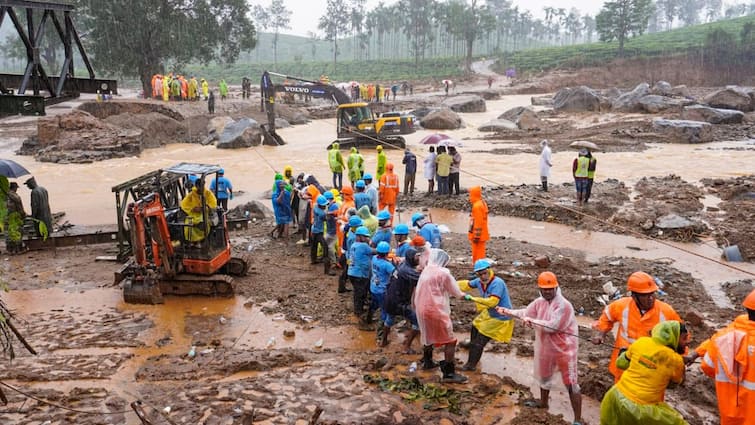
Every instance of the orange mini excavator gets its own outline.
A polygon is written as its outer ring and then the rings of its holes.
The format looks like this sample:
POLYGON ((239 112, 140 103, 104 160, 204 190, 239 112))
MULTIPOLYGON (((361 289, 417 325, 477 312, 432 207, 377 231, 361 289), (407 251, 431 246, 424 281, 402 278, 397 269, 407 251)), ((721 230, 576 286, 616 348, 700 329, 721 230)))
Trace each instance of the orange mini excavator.
MULTIPOLYGON (((233 257, 224 211, 219 207, 209 207, 203 190, 197 192, 201 206, 201 213, 188 214, 182 210, 176 196, 168 197, 157 188, 128 205, 125 210, 129 230, 132 256, 116 275, 116 283, 122 282, 124 300, 128 303, 151 304, 162 303, 164 294, 230 296, 234 294, 233 276, 242 276, 247 273, 251 257, 245 254, 239 257, 233 257), (167 206, 163 201, 174 204, 167 206)), ((193 185, 210 186, 208 176, 215 178, 221 167, 213 165, 182 163, 164 170, 159 170, 156 181, 167 175, 169 179, 181 183, 183 193, 190 193, 193 185)))

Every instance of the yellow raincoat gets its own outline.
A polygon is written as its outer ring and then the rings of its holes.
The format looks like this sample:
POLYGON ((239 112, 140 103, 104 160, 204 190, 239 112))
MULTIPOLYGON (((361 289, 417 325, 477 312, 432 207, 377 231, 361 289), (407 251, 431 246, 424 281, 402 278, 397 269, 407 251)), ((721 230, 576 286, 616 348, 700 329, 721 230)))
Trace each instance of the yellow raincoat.
MULTIPOLYGON (((187 215, 184 223, 192 225, 184 228, 184 234, 187 241, 196 242, 203 240, 210 229, 210 222, 203 224, 204 217, 201 209, 203 205, 202 200, 195 186, 191 191, 181 202, 181 208, 187 215), (199 210, 195 211, 198 206, 199 210)), ((212 191, 204 188, 204 199, 207 218, 211 219, 211 214, 215 214, 217 207, 217 201, 212 191)))
POLYGON ((476 288, 481 296, 472 298, 479 313, 473 322, 473 326, 482 334, 494 340, 502 342, 508 342, 511 340, 514 328, 514 321, 511 317, 501 314, 496 311, 496 307, 504 307, 512 310, 512 307, 505 282, 499 277, 493 276, 491 281, 486 285, 481 282, 479 278, 472 280, 461 280, 456 283, 463 292, 469 292, 476 288))

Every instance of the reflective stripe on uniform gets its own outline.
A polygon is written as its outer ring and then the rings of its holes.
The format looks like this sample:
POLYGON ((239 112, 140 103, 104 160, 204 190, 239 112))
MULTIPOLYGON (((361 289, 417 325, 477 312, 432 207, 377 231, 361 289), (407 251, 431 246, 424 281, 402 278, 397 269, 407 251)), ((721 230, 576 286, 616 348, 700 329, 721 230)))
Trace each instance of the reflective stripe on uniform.
POLYGON ((621 337, 627 342, 627 346, 628 345, 636 341, 634 338, 629 337, 628 333, 629 321, 629 311, 630 307, 628 303, 625 308, 622 312, 622 317, 620 325, 619 333, 621 337))
MULTIPOLYGON (((716 372, 715 379, 717 382, 721 382, 731 384, 735 384, 735 382, 731 381, 724 371, 722 366, 719 362, 716 366, 716 372)), ((739 386, 743 387, 748 390, 755 391, 755 382, 747 380, 742 380, 738 382, 739 386)), ((706 363, 712 367, 713 365, 708 356, 705 356, 706 363)))

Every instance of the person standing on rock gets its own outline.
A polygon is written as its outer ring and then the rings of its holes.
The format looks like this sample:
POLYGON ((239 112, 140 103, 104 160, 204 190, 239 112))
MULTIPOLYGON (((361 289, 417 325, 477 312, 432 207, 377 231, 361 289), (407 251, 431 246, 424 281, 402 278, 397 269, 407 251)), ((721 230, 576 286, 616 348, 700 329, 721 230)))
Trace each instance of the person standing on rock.
POLYGON ((715 381, 721 425, 740 425, 751 424, 754 416, 755 396, 755 302, 755 289, 749 293, 742 304, 747 313, 739 316, 725 328, 718 331, 708 340, 702 343, 686 361, 689 364, 700 356, 704 357, 700 367, 704 373, 715 381))
POLYGON ((551 149, 548 144, 548 140, 545 139, 540 142, 542 149, 539 162, 539 169, 542 188, 544 192, 548 192, 548 180, 552 166, 552 154, 551 149))
POLYGON ((591 195, 594 179, 596 169, 597 161, 589 150, 588 151, 586 156, 589 160, 587 182, 584 201, 585 205, 587 203, 591 195))
POLYGON ((37 236, 43 237, 43 233, 50 235, 53 231, 52 216, 49 203, 49 198, 47 190, 43 187, 38 185, 34 177, 31 177, 25 181, 25 185, 31 190, 31 217, 36 220, 34 228, 35 228, 37 236), (42 233, 40 223, 44 223, 46 231, 42 233))
POLYGON ((683 324, 673 319, 655 325, 652 329, 651 336, 642 336, 630 345, 617 360, 619 367, 625 370, 619 381, 609 389, 603 397, 600 410, 600 425, 652 424, 688 425, 681 414, 664 402, 665 390, 671 385, 680 384, 684 381, 685 369, 684 361, 680 353, 684 352, 689 335, 683 324))
POLYGON ((669 320, 681 321, 679 314, 669 305, 654 298, 658 288, 653 277, 644 272, 638 271, 629 276, 627 283, 627 289, 631 292, 631 296, 618 299, 606 306, 598 321, 594 322, 592 327, 601 333, 591 341, 597 345, 602 344, 606 335, 613 330, 614 324, 618 323, 618 329, 611 358, 609 362, 609 370, 618 382, 623 372, 616 364, 616 360, 619 356, 620 352, 628 347, 639 338, 648 334, 658 323, 669 320))
POLYGON ((404 195, 413 195, 415 187, 415 178, 417 167, 417 160, 416 155, 412 153, 410 149, 407 146, 405 153, 402 163, 405 164, 404 195))
POLYGON ((468 233, 468 239, 471 246, 472 262, 486 258, 486 243, 489 239, 488 220, 488 207, 485 201, 482 197, 482 190, 481 186, 475 186, 469 189, 469 199, 472 206, 470 214, 470 223, 468 233))
POLYGON ((345 164, 341 153, 339 149, 339 143, 335 142, 331 144, 331 148, 328 152, 328 161, 330 169, 332 173, 332 177, 333 187, 340 191, 343 186, 343 171, 345 164))
POLYGON ((497 308, 511 309, 512 307, 507 287, 504 280, 496 276, 489 260, 484 259, 474 262, 474 272, 477 277, 471 281, 463 280, 458 282, 459 289, 464 292, 475 290, 480 295, 476 297, 468 294, 464 296, 465 300, 475 302, 478 314, 472 323, 468 360, 462 368, 466 371, 475 371, 478 363, 481 358, 487 343, 492 339, 501 342, 509 342, 513 334, 514 322, 511 317, 498 311, 497 308))
POLYGON ((428 262, 420 275, 414 294, 412 304, 417 316, 421 339, 424 349, 423 365, 425 369, 436 366, 432 359, 433 346, 443 346, 444 360, 439 363, 442 373, 442 382, 463 383, 467 381, 466 377, 455 372, 455 354, 457 339, 453 332, 453 323, 451 319, 450 302, 449 297, 463 298, 465 294, 460 290, 454 278, 446 267, 450 260, 449 256, 445 251, 438 249, 431 249, 429 255, 428 262))
POLYGON ((210 188, 216 195, 219 204, 223 209, 224 211, 228 211, 228 201, 233 199, 233 187, 230 180, 224 176, 224 169, 220 169, 217 174, 217 177, 211 181, 210 188))
POLYGON ((425 158, 423 163, 424 169, 423 173, 426 180, 428 180, 428 187, 427 194, 432 194, 434 190, 434 184, 436 173, 436 155, 434 146, 429 146, 429 154, 425 158))
POLYGON ((579 152, 578 157, 574 159, 572 168, 573 170, 573 177, 575 182, 575 186, 578 206, 582 206, 584 201, 588 182, 588 169, 590 160, 587 158, 588 150, 583 148, 579 152))
POLYGON ((547 409, 549 404, 549 394, 553 384, 553 376, 560 371, 561 380, 567 389, 574 414, 573 424, 580 424, 582 399, 578 382, 578 328, 572 304, 562 296, 555 273, 547 271, 538 275, 537 284, 540 296, 525 308, 515 310, 504 308, 495 309, 501 314, 517 317, 523 320, 527 326, 535 326, 534 377, 540 387, 540 399, 524 403, 533 407, 547 409))
POLYGON ((449 154, 452 158, 452 163, 450 168, 449 179, 449 194, 453 194, 454 192, 457 197, 460 193, 460 166, 462 158, 461 154, 457 151, 455 147, 451 146, 449 148, 449 154))
POLYGON ((224 101, 228 95, 228 88, 227 84, 224 79, 221 79, 219 85, 219 91, 221 99, 221 101, 224 101))
POLYGON ((23 240, 23 223, 26 215, 21 198, 17 193, 19 185, 15 182, 11 182, 7 194, 6 203, 7 211, 5 232, 6 234, 6 248, 9 254, 19 253, 24 251, 23 240))

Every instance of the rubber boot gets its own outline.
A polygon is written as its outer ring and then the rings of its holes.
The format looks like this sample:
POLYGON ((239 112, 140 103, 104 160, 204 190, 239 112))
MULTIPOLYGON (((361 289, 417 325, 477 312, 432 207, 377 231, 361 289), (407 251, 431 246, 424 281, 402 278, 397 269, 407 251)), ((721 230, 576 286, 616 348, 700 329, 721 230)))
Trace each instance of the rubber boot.
POLYGON ((346 274, 344 271, 339 278, 338 293, 342 293, 351 292, 351 290, 346 288, 346 274))
POLYGON ((462 370, 467 371, 475 371, 478 363, 483 353, 484 347, 474 342, 469 347, 468 359, 466 363, 462 368, 462 370))
POLYGON ((433 345, 427 345, 423 347, 422 368, 424 370, 428 370, 436 368, 440 365, 432 360, 433 356, 433 345))
POLYGON ((542 188, 544 192, 547 192, 548 190, 548 186, 547 179, 546 181, 545 179, 541 181, 542 185, 542 188))
POLYGON ((468 378, 463 375, 455 373, 455 364, 451 362, 446 362, 445 360, 440 362, 440 367, 443 374, 442 377, 441 382, 448 383, 463 383, 467 382, 468 378))
POLYGON ((335 272, 331 270, 331 264, 330 260, 326 255, 323 261, 324 267, 324 274, 327 275, 331 276, 335 276, 336 274, 335 272))
POLYGON ((380 347, 384 347, 388 345, 389 343, 388 338, 390 333, 391 327, 385 325, 381 328, 383 328, 383 332, 382 333, 381 338, 379 341, 379 345, 380 347))
POLYGON ((378 321, 376 329, 376 340, 379 345, 385 337, 384 331, 385 331, 384 321, 378 321))

